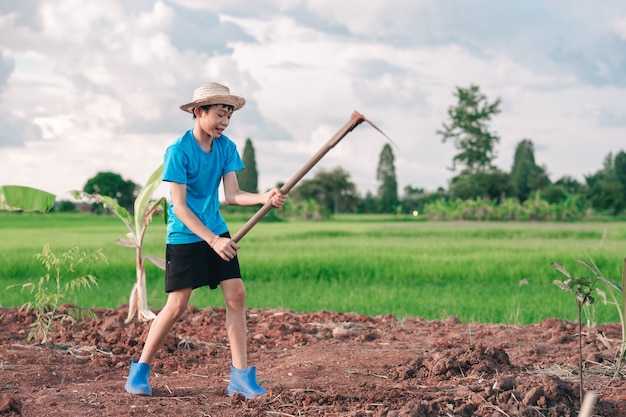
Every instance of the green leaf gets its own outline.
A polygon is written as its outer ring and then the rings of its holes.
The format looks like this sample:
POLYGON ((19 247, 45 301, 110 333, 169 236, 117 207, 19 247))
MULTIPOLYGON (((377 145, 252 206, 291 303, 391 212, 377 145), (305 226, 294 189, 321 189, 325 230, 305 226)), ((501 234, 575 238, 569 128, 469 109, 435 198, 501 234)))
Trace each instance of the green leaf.
POLYGON ((103 196, 94 194, 99 197, 102 203, 105 207, 109 209, 121 219, 126 225, 130 232, 134 232, 135 230, 132 225, 132 217, 128 211, 123 207, 119 205, 117 201, 113 198, 107 196, 103 196))
POLYGON ((608 304, 607 297, 605 292, 598 288, 595 288, 595 290, 598 295, 602 300, 603 304, 606 305, 608 304))
POLYGON ((569 292, 573 292, 573 290, 567 283, 567 281, 563 282, 563 281, 554 280, 553 283, 553 284, 557 286, 563 290, 569 292))
POLYGON ((567 277, 571 279, 571 276, 569 272, 563 265, 555 262, 552 262, 551 265, 562 273, 567 277))
POLYGON ((110 197, 97 194, 89 194, 82 191, 74 190, 67 192, 77 199, 85 199, 92 200, 103 205, 110 210, 120 218, 124 223, 128 229, 132 234, 137 233, 133 227, 133 221, 132 217, 127 210, 118 204, 116 200, 110 197))
POLYGON ((592 272, 594 275, 595 276, 599 275, 599 271, 595 268, 592 266, 581 260, 577 260, 577 264, 578 263, 582 265, 592 272))
POLYGON ((612 287, 621 292, 622 291, 622 287, 617 283, 614 281, 610 279, 605 277, 601 277, 602 281, 606 283, 605 284, 612 287))
POLYGON ((135 218, 135 228, 137 235, 141 236, 144 227, 146 215, 149 213, 151 216, 152 210, 148 211, 146 209, 150 201, 155 190, 160 186, 162 179, 163 166, 162 164, 152 173, 147 182, 139 193, 135 200, 134 206, 135 218))
POLYGON ((168 203, 166 199, 164 198, 162 199, 161 200, 162 204, 162 208, 164 215, 164 222, 167 226, 168 222, 169 213, 168 210, 168 203))
POLYGON ((36 211, 45 213, 49 211, 53 208, 56 197, 55 195, 45 191, 29 187, 21 186, 0 186, 0 210, 19 211, 36 211))
POLYGON ((591 287, 593 282, 594 282, 592 278, 587 276, 584 276, 573 279, 573 284, 589 288, 591 287))

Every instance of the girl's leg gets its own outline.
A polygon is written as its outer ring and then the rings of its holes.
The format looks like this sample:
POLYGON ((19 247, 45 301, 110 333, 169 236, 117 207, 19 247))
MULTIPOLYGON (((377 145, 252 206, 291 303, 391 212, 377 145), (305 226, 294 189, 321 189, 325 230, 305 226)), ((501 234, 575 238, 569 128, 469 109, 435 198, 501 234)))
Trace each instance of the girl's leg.
POLYGON ((178 318, 185 312, 192 289, 187 289, 177 290, 169 293, 167 303, 154 320, 150 328, 146 342, 140 360, 132 360, 130 372, 125 385, 126 391, 132 394, 149 396, 152 395, 152 389, 149 383, 149 379, 151 370, 151 365, 155 357, 157 351, 161 346, 165 338, 178 318))
POLYGON ((220 283, 226 305, 226 329, 231 347, 232 364, 235 368, 242 369, 247 368, 247 335, 245 311, 246 291, 243 281, 239 278, 225 280, 220 283))
POLYGON ((169 293, 166 304, 153 321, 150 328, 139 362, 143 362, 151 365, 156 355, 156 353, 161 346, 164 340, 175 323, 186 310, 192 290, 190 287, 185 289, 177 290, 169 293))
POLYGON ((243 394, 246 398, 251 399, 265 394, 266 390, 259 385, 256 378, 256 367, 247 367, 247 335, 245 311, 246 290, 241 279, 237 278, 235 279, 229 279, 221 282, 224 299, 226 303, 226 327, 227 333, 231 347, 232 363, 231 368, 231 376, 227 390, 227 395, 232 396, 238 393, 243 394))

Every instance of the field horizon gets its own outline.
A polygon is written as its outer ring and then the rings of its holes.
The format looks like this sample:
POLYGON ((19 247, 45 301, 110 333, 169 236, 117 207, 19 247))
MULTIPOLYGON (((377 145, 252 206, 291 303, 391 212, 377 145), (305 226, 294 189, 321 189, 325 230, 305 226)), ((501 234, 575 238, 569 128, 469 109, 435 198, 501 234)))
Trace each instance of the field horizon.
MULTIPOLYGON (((623 244, 626 239, 626 224, 618 222, 543 223, 447 222, 425 221, 408 216, 345 215, 324 221, 261 222, 240 243, 239 256, 248 293, 248 306, 255 308, 278 308, 307 312, 323 310, 364 314, 441 319, 454 316, 465 322, 529 324, 552 316, 575 321, 577 309, 573 298, 551 282, 566 279, 550 263, 563 263, 574 275, 587 272, 576 260, 593 261, 604 275, 621 284, 621 268, 624 257, 623 244)), ((114 216, 54 213, 45 215, 0 212, 0 257, 1 307, 21 306, 30 295, 17 289, 5 290, 8 285, 34 282, 46 272, 34 256, 48 243, 57 254, 76 246, 87 252, 102 249, 109 262, 88 271, 98 278, 98 288, 79 292, 63 301, 87 308, 114 308, 127 303, 135 275, 134 250, 116 244, 115 239, 125 237, 125 226, 114 216)), ((162 271, 148 263, 146 268, 149 306, 157 311, 165 301, 162 271)), ((165 229, 162 218, 156 217, 146 233, 144 255, 163 257, 165 229)), ((585 320, 591 323, 617 322, 619 318, 615 306, 598 303, 585 311, 585 320)), ((202 288, 195 291, 190 302, 194 307, 223 306, 221 292, 202 288)), ((245 222, 246 216, 227 216, 232 234, 245 222)))

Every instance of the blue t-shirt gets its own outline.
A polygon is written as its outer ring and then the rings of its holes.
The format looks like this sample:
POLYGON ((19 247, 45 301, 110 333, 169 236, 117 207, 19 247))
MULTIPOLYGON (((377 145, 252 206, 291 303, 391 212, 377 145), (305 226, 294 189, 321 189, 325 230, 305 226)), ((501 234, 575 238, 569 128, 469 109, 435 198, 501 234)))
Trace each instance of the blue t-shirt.
MULTIPOLYGON (((236 144, 224 135, 213 139, 211 152, 204 151, 195 140, 192 130, 189 130, 168 147, 165 154, 162 180, 168 182, 174 182, 186 185, 186 197, 187 205, 206 227, 218 235, 228 231, 227 226, 220 212, 219 187, 222 176, 229 172, 243 169, 244 165, 237 151, 236 144)), ((171 244, 181 244, 198 242, 203 240, 195 234, 179 219, 174 215, 173 204, 170 203, 168 210, 169 214, 166 243, 171 244)))

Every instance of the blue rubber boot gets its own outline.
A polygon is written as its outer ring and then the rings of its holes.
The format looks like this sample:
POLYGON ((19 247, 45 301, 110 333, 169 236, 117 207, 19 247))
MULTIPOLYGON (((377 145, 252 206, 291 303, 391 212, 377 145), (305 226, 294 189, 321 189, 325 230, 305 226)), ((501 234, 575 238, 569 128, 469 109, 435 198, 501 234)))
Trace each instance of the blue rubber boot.
POLYGON ((227 391, 227 395, 232 397, 236 393, 241 393, 248 399, 252 399, 257 396, 261 396, 267 393, 265 389, 258 385, 256 377, 256 367, 254 366, 242 370, 236 368, 231 365, 231 376, 227 391))
POLYGON ((151 368, 149 364, 135 360, 131 361, 131 367, 129 375, 125 385, 125 388, 128 393, 133 394, 147 396, 152 396, 152 390, 149 384, 148 379, 150 374, 151 368))

